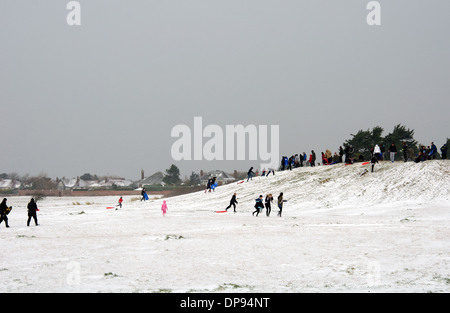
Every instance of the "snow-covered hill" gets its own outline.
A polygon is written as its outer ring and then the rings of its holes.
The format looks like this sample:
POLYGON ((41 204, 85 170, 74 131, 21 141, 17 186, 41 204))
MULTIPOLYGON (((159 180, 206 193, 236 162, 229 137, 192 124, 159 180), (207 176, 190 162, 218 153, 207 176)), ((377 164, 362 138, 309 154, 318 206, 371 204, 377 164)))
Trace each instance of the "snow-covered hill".
POLYGON ((253 181, 220 186, 212 193, 199 192, 166 199, 169 210, 166 218, 161 215, 161 198, 141 203, 138 196, 127 196, 121 209, 105 209, 117 203, 118 197, 46 198, 38 202, 40 226, 26 226, 28 197, 10 197, 7 203, 15 207, 9 216, 10 229, 0 223, 0 280, 5 292, 296 292, 385 292, 450 292, 450 178, 450 161, 430 161, 422 163, 383 162, 377 165, 374 173, 360 174, 371 165, 337 165, 295 169, 264 177, 254 177, 253 181), (251 215, 256 197, 270 193, 276 198, 282 191, 286 200, 282 218, 276 216, 277 208, 274 202, 272 213, 268 218, 263 211, 257 218, 251 215), (238 199, 237 213, 214 213, 225 208, 235 191, 238 199))
POLYGON ((382 162, 376 165, 372 174, 370 164, 364 165, 357 163, 353 165, 340 164, 329 166, 306 167, 276 173, 267 177, 255 177, 252 181, 239 184, 234 183, 217 188, 215 192, 205 195, 201 192, 180 197, 176 200, 185 203, 187 207, 193 209, 201 207, 220 208, 227 204, 234 191, 241 201, 239 208, 252 211, 255 197, 272 193, 275 199, 280 192, 284 192, 284 198, 290 200, 286 207, 286 213, 295 215, 306 209, 335 208, 345 206, 362 207, 401 202, 423 203, 448 201, 450 196, 450 161, 434 161, 420 163, 382 162), (370 171, 363 174, 366 169, 370 171))

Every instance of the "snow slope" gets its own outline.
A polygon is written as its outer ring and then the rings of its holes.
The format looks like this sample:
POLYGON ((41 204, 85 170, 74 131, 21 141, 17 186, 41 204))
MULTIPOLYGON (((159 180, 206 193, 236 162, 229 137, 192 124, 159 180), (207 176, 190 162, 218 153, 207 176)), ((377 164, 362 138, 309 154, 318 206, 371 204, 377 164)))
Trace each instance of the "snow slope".
POLYGON ((221 186, 211 193, 200 192, 166 199, 169 210, 165 218, 160 211, 162 200, 138 201, 139 196, 124 197, 124 207, 118 210, 105 208, 117 204, 117 197, 49 198, 38 201, 40 226, 26 227, 26 207, 29 197, 10 197, 7 203, 15 208, 9 217, 11 227, 7 229, 0 223, 0 280, 7 292, 430 292, 450 292, 450 178, 450 161, 439 161, 419 163, 384 162, 376 165, 374 173, 360 174, 371 165, 338 165, 301 168, 256 178, 249 182, 221 186), (267 218, 264 212, 257 217, 252 216, 254 201, 260 194, 272 193, 275 199, 281 191, 287 200, 281 218, 276 216, 276 202, 272 207, 272 214, 267 218), (213 213, 226 208, 234 191, 238 198, 237 213, 213 213))

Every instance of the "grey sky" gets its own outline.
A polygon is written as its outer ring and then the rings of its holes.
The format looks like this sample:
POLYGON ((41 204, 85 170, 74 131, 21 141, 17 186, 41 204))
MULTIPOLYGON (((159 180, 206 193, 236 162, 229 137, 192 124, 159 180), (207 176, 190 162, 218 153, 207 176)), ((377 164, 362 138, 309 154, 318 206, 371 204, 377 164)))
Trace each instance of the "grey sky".
POLYGON ((0 172, 37 175, 42 172, 52 177, 69 177, 89 173, 118 175, 137 180, 142 167, 147 175, 175 164, 186 174, 203 169, 247 170, 256 161, 172 161, 170 150, 175 139, 170 136, 171 128, 179 123, 193 126, 193 116, 202 116, 204 124, 280 125, 280 153, 285 154, 330 150, 334 152, 353 133, 380 125, 389 133, 399 122, 415 131, 415 138, 426 145, 433 141, 440 146, 450 135, 449 119, 450 27, 450 2, 446 0, 381 0, 382 26, 367 26, 367 0, 177 0, 93 0, 81 0, 81 26, 67 26, 67 0, 2 0, 0 4, 0 118, 2 122, 0 145, 0 172))

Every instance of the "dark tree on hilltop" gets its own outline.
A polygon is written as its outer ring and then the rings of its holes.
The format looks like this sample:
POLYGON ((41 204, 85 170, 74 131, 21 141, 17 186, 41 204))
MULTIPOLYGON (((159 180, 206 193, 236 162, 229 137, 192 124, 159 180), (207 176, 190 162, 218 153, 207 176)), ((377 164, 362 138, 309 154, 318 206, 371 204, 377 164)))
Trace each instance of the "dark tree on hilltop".
MULTIPOLYGON (((397 146, 397 151, 401 151, 402 147, 402 142, 406 142, 407 146, 408 146, 408 150, 412 149, 412 154, 417 154, 418 150, 418 142, 414 138, 414 130, 407 129, 406 126, 399 124, 394 127, 393 132, 385 136, 384 141, 386 148, 390 147, 393 143, 397 146)), ((397 153, 397 157, 400 158, 402 157, 400 153, 397 153)))
POLYGON ((351 134, 353 138, 345 141, 343 146, 351 145, 355 148, 355 153, 362 154, 367 160, 370 156, 370 148, 375 146, 377 144, 381 146, 383 139, 382 134, 384 129, 379 126, 375 126, 372 130, 368 129, 366 131, 360 130, 355 135, 351 134))
MULTIPOLYGON (((369 129, 365 131, 359 130, 355 135, 351 134, 352 138, 344 142, 344 145, 353 145, 356 154, 362 154, 366 160, 370 158, 370 148, 375 146, 377 143, 380 147, 385 144, 386 152, 393 142, 396 146, 398 151, 400 152, 402 148, 402 142, 405 141, 414 154, 417 153, 417 142, 414 138, 414 130, 408 129, 403 125, 399 124, 394 127, 393 131, 384 137, 382 135, 384 129, 378 125, 371 130, 369 129)), ((397 157, 401 158, 401 153, 397 153, 397 157)))

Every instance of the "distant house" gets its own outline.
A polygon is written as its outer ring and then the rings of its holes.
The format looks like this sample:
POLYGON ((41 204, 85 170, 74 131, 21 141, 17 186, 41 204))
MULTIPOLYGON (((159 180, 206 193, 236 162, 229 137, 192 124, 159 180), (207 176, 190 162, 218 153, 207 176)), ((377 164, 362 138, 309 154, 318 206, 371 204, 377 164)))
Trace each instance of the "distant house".
POLYGON ((206 184, 210 178, 215 177, 216 177, 216 182, 223 184, 226 184, 235 181, 235 178, 232 176, 228 174, 223 171, 219 170, 215 170, 204 174, 204 175, 200 177, 200 181, 202 184, 206 184))
POLYGON ((60 180, 57 185, 57 190, 77 190, 100 189, 109 189, 115 187, 128 187, 132 185, 132 182, 123 178, 109 178, 101 180, 95 181, 84 181, 78 177, 76 178, 70 178, 68 179, 64 178, 60 180))
POLYGON ((132 186, 133 182, 130 181, 123 178, 108 178, 103 180, 95 181, 90 182, 89 187, 92 188, 96 188, 100 189, 104 188, 123 187, 128 187, 132 186))
POLYGON ((88 189, 89 187, 89 183, 77 177, 78 178, 68 178, 70 179, 63 178, 58 182, 57 187, 58 190, 65 190, 84 189, 88 189))
POLYGON ((163 182, 164 174, 161 172, 157 172, 155 173, 149 177, 143 179, 138 182, 138 185, 142 187, 143 186, 151 186, 160 185, 164 186, 166 184, 163 182))
POLYGON ((0 189, 5 190, 11 190, 20 188, 22 184, 18 181, 17 180, 5 179, 0 179, 0 189))

